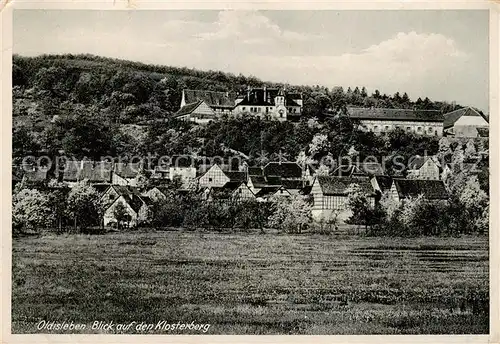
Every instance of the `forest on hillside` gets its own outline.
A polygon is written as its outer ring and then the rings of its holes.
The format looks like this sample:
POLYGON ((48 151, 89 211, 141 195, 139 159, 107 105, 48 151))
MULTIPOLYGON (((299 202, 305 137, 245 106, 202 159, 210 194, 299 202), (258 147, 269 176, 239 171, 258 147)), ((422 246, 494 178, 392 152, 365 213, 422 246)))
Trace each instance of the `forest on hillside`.
MULTIPOLYGON (((202 89, 218 91, 241 91, 249 86, 256 87, 266 85, 272 87, 281 86, 285 84, 263 81, 251 76, 236 75, 217 71, 202 71, 191 69, 153 65, 87 55, 45 55, 34 57, 25 57, 13 55, 14 116, 26 116, 35 115, 52 117, 60 112, 64 113, 65 107, 82 105, 97 107, 102 115, 112 121, 124 124, 166 117, 179 109, 182 89, 202 89)), ((315 115, 335 103, 343 102, 348 105, 372 107, 432 109, 446 113, 461 106, 444 102, 432 101, 428 98, 412 100, 406 92, 398 92, 393 95, 388 95, 377 90, 370 95, 363 86, 348 87, 346 91, 341 87, 329 88, 322 86, 285 85, 292 91, 302 92, 304 97, 304 115, 315 115)))
POLYGON ((330 89, 320 86, 286 85, 287 89, 303 92, 304 104, 303 119, 298 123, 267 121, 252 117, 237 119, 224 118, 204 126, 170 120, 160 125, 136 125, 146 120, 162 118, 168 119, 179 107, 182 88, 225 91, 243 90, 248 86, 282 86, 255 78, 213 71, 201 71, 184 68, 159 66, 86 55, 46 55, 35 57, 13 56, 13 157, 18 158, 28 155, 55 155, 60 154, 97 159, 103 156, 164 155, 192 153, 205 156, 230 155, 236 150, 249 155, 253 163, 261 159, 274 160, 277 154, 293 161, 301 154, 317 161, 327 155, 335 158, 353 149, 361 155, 389 155, 402 152, 406 156, 425 153, 432 154, 437 150, 437 138, 424 138, 397 132, 384 138, 356 130, 354 122, 344 116, 333 118, 323 116, 326 109, 336 109, 339 115, 345 114, 346 105, 362 106, 433 109, 445 112, 451 111, 459 106, 443 102, 433 102, 427 98, 412 101, 404 91, 390 96, 377 91, 368 96, 365 87, 356 87, 345 90, 340 87, 330 89))

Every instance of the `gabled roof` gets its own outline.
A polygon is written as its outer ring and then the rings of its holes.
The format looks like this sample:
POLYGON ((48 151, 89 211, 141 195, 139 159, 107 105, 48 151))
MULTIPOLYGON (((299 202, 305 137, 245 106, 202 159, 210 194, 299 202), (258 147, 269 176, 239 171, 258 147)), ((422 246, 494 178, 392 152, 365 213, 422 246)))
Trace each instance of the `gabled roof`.
POLYGON ((303 173, 302 169, 298 163, 294 162, 269 162, 263 169, 265 176, 278 176, 282 178, 302 178, 302 173, 303 173))
POLYGON ((477 111, 474 109, 470 107, 465 107, 467 108, 462 108, 448 113, 444 115, 444 119, 443 126, 446 129, 452 127, 457 120, 463 116, 473 116, 473 117, 477 116, 481 117, 486 120, 485 121, 489 122, 488 118, 486 116, 482 115, 477 111))
POLYGON ((139 196, 134 194, 132 195, 131 195, 124 197, 127 201, 128 203, 135 212, 138 213, 141 207, 147 203, 139 196))
POLYGON ((265 187, 267 188, 263 188, 256 193, 255 195, 257 198, 262 197, 268 197, 273 195, 277 193, 281 190, 282 190, 288 194, 290 194, 285 188, 281 187, 265 187))
POLYGON ((249 178, 255 188, 276 187, 278 187, 282 185, 282 181, 281 177, 277 176, 249 176, 249 178))
POLYGON ((415 197, 422 195, 426 199, 431 200, 448 199, 448 194, 444 182, 441 180, 430 180, 408 179, 394 179, 393 181, 395 185, 397 191, 400 198, 415 197))
POLYGON ((226 189, 233 191, 237 189, 240 185, 245 184, 240 181, 234 180, 235 181, 230 181, 225 184, 224 184, 223 188, 226 189))
POLYGON ((342 165, 338 167, 332 173, 332 175, 337 176, 347 177, 356 176, 365 176, 384 175, 384 171, 382 165, 377 162, 360 162, 352 165, 342 165))
POLYGON ((413 121, 440 122, 444 120, 443 116, 438 110, 424 110, 402 109, 373 108, 362 108, 350 107, 348 110, 349 117, 362 120, 382 120, 413 121))
POLYGON ((136 187, 120 185, 111 185, 108 187, 114 189, 119 196, 126 196, 135 195, 140 196, 140 192, 138 188, 136 187))
POLYGON ((324 195, 343 195, 347 196, 349 193, 349 187, 353 184, 357 184, 366 195, 374 195, 375 193, 372 185, 369 178, 359 177, 349 177, 327 176, 318 176, 317 181, 324 195))
POLYGON ((381 190, 383 192, 390 189, 392 185, 392 178, 389 176, 376 176, 374 177, 377 182, 377 183, 381 190))
POLYGON ((121 177, 130 179, 136 177, 142 169, 141 163, 115 163, 114 166, 114 172, 121 177))
POLYGON ((262 167, 248 167, 248 175, 251 176, 263 175, 263 171, 262 167))
POLYGON ((203 100, 199 100, 192 103, 189 103, 179 109, 174 115, 174 117, 178 117, 190 114, 196 110, 201 103, 203 103, 203 100))
POLYGON ((194 167, 196 162, 196 158, 191 155, 187 154, 185 155, 172 155, 170 158, 168 166, 171 167, 181 168, 188 167, 194 167))
POLYGON ((235 100, 237 96, 235 93, 231 92, 210 91, 206 90, 193 90, 187 89, 183 91, 184 93, 184 99, 186 104, 195 103, 195 102, 204 101, 208 106, 213 107, 219 107, 234 108, 235 100))
POLYGON ((243 95, 243 100, 237 105, 256 106, 275 106, 275 97, 279 95, 280 96, 285 96, 285 106, 301 106, 295 101, 301 99, 302 99, 300 94, 296 93, 286 93, 283 89, 275 88, 252 88, 243 95))
POLYGON ((224 171, 225 175, 230 179, 230 181, 240 182, 245 182, 246 180, 246 173, 242 171, 224 171))
POLYGON ((67 161, 64 169, 63 176, 63 180, 71 182, 80 181, 86 179, 92 182, 111 183, 111 172, 113 168, 111 163, 104 161, 67 161))
POLYGON ((48 170, 46 169, 36 169, 32 171, 25 171, 24 174, 26 181, 31 182, 42 182, 47 180, 47 174, 48 170))
POLYGON ((416 156, 414 157, 409 159, 408 164, 408 169, 413 170, 417 170, 421 168, 429 159, 437 165, 434 161, 431 156, 416 156))
POLYGON ((301 180, 291 180, 283 179, 282 181, 282 185, 285 189, 292 190, 299 190, 303 188, 304 184, 305 183, 301 180))

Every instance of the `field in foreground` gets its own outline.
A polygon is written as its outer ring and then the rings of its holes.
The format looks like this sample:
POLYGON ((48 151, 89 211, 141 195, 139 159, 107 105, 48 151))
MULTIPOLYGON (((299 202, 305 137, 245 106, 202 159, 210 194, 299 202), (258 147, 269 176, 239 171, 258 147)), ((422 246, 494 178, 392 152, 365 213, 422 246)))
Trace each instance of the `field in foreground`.
POLYGON ((129 333, 204 334, 200 331, 136 330, 135 325, 142 322, 157 325, 158 321, 209 324, 208 334, 488 334, 488 242, 486 237, 399 239, 350 237, 340 238, 316 235, 298 236, 271 234, 229 234, 186 232, 166 232, 108 234, 100 236, 68 235, 13 239, 12 333, 69 333, 65 331, 36 330, 41 320, 87 324, 87 329, 73 332, 96 333, 129 333), (93 321, 111 321, 115 324, 137 322, 127 330, 91 330, 93 321))

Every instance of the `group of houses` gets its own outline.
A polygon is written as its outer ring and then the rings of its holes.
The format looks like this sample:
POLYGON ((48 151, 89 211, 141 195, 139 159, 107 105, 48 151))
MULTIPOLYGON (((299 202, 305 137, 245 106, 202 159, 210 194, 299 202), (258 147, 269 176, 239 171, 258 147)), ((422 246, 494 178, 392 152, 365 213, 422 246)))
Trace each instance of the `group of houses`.
MULTIPOLYGON (((106 208, 104 216, 104 223, 107 227, 116 221, 115 210, 120 202, 129 216, 128 224, 134 226, 145 220, 150 206, 153 202, 167 199, 172 188, 168 183, 175 179, 179 182, 176 188, 182 193, 195 192, 207 202, 238 202, 251 199, 260 202, 267 202, 278 196, 288 197, 294 195, 309 196, 313 203, 312 214, 314 219, 326 218, 335 212, 341 222, 345 220, 351 215, 348 203, 349 195, 354 187, 365 195, 373 206, 385 195, 397 202, 420 195, 430 201, 438 201, 447 199, 448 195, 443 178, 448 166, 441 166, 435 157, 417 157, 411 160, 405 177, 392 177, 386 174, 385 167, 376 162, 360 162, 338 167, 325 175, 313 166, 286 161, 270 162, 263 166, 234 165, 229 162, 224 162, 196 165, 186 156, 180 156, 169 165, 157 166, 147 171, 140 163, 121 163, 82 161, 72 161, 56 178, 61 182, 72 188, 77 182, 86 180, 101 192, 106 208), (141 178, 146 178, 154 183, 143 184, 141 178)), ((22 182, 40 181, 48 178, 49 172, 41 170, 36 171, 28 169, 22 178, 22 182)))
MULTIPOLYGON (((303 110, 303 97, 301 93, 290 92, 282 88, 254 88, 248 87, 247 91, 238 93, 201 90, 183 90, 180 108, 174 117, 181 120, 191 121, 200 124, 205 124, 219 117, 224 114, 237 117, 247 114, 282 121, 295 121, 299 120, 303 110)), ((370 108, 348 107, 348 114, 351 118, 359 120, 363 129, 379 134, 383 134, 398 128, 413 133, 430 136, 477 137, 489 137, 489 118, 471 107, 462 108, 443 115, 440 111, 432 110, 370 108)))

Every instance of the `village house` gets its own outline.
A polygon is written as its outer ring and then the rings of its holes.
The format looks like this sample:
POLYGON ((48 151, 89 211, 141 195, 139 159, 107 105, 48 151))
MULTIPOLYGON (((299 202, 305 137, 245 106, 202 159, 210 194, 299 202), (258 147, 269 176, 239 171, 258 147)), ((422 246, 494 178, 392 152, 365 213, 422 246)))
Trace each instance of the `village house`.
POLYGON ((117 185, 124 185, 137 186, 143 172, 143 163, 139 162, 137 163, 115 163, 113 167, 112 176, 112 184, 117 185))
POLYGON ((246 184, 240 181, 230 181, 222 187, 209 187, 204 191, 203 196, 206 200, 211 201, 227 202, 231 203, 255 199, 256 197, 246 184))
POLYGON ((272 198, 280 196, 288 197, 292 196, 292 192, 291 192, 283 186, 280 186, 276 187, 267 187, 260 189, 260 190, 255 196, 258 202, 266 202, 271 200, 272 198))
POLYGON ((95 187, 101 186, 105 188, 112 183, 113 166, 110 162, 104 161, 91 161, 83 160, 79 161, 73 160, 66 161, 62 175, 61 181, 70 187, 72 187, 77 183, 81 181, 86 180, 95 187))
POLYGON ((443 123, 444 119, 442 114, 438 111, 432 110, 394 109, 378 108, 362 108, 350 107, 347 112, 351 118, 359 120, 362 126, 365 130, 371 131, 377 134, 383 134, 395 129, 399 128, 405 131, 417 134, 431 136, 443 136, 443 123))
POLYGON ((46 183, 50 180, 49 173, 49 169, 46 167, 39 167, 32 164, 22 164, 18 165, 12 165, 12 185, 13 189, 18 183, 24 187, 29 186, 35 186, 46 183))
POLYGON ((389 192, 390 198, 396 202, 403 202, 408 199, 418 197, 420 194, 426 201, 443 201, 448 199, 449 195, 443 180, 432 180, 410 179, 394 179, 389 192))
POLYGON ((489 122, 488 118, 480 113, 476 110, 470 107, 466 107, 448 113, 444 115, 444 131, 447 136, 462 137, 469 137, 474 138, 487 136, 486 132, 489 128, 489 122))
POLYGON ((276 189, 276 190, 282 186, 282 181, 280 177, 276 176, 253 175, 249 175, 247 184, 249 188, 253 193, 257 195, 262 189, 276 189))
POLYGON ((294 162, 282 161, 277 162, 270 162, 263 167, 263 175, 270 177, 279 177, 284 180, 298 180, 302 181, 304 178, 303 171, 301 167, 298 163, 294 162))
POLYGON ((408 161, 407 174, 407 179, 417 179, 440 180, 440 169, 438 164, 435 160, 435 157, 427 156, 415 156, 408 161))
POLYGON ((317 176, 312 184, 311 193, 313 200, 312 216, 316 220, 325 219, 330 217, 336 213, 339 221, 344 222, 352 215, 348 202, 350 193, 355 184, 359 186, 360 190, 368 197, 371 206, 374 207, 376 194, 369 178, 361 177, 317 176))
POLYGON ((116 207, 121 203, 128 215, 127 221, 126 222, 128 227, 134 227, 148 220, 149 206, 151 202, 149 198, 144 196, 141 196, 138 190, 132 187, 112 185, 105 192, 101 197, 102 202, 107 205, 104 212, 104 226, 109 226, 118 223, 115 214, 116 207))
POLYGON ((219 164, 214 164, 204 173, 198 178, 198 187, 202 188, 217 187, 224 187, 227 183, 232 182, 242 182, 246 183, 246 173, 243 171, 232 171, 228 170, 224 171, 219 164))
POLYGON ((376 162, 359 162, 359 161, 349 165, 341 165, 336 168, 331 174, 335 176, 348 177, 369 177, 379 175, 385 175, 384 169, 380 163, 376 162))
POLYGON ((376 201, 379 201, 382 197, 382 196, 386 194, 390 191, 392 184, 392 178, 391 176, 379 175, 375 175, 377 176, 373 176, 370 180, 374 189, 375 190, 377 194, 376 201))
POLYGON ((156 186, 143 193, 143 196, 147 196, 150 200, 155 201, 165 201, 167 198, 168 192, 168 188, 161 186, 156 186))

